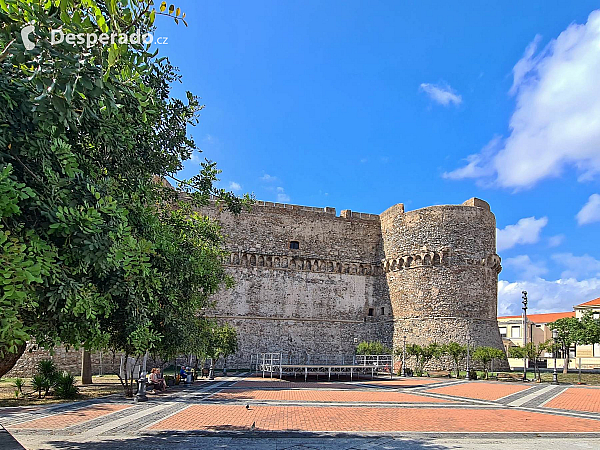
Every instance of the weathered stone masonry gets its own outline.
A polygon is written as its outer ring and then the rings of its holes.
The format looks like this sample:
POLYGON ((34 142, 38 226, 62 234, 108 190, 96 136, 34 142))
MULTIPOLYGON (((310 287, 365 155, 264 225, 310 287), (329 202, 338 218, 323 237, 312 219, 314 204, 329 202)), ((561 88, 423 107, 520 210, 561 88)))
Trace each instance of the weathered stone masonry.
MULTIPOLYGON (((497 299, 497 278, 501 268, 495 245, 495 218, 486 202, 474 198, 460 205, 434 206, 406 212, 402 204, 395 205, 379 215, 366 214, 343 210, 338 217, 334 208, 318 208, 258 201, 250 211, 235 216, 212 205, 201 211, 221 223, 228 255, 224 263, 236 282, 233 288, 219 292, 214 298, 216 307, 205 314, 231 323, 238 329, 239 351, 227 361, 229 367, 249 367, 251 355, 260 352, 280 352, 297 362, 349 361, 358 341, 379 340, 390 346, 401 347, 404 335, 409 343, 447 342, 453 340, 465 344, 468 334, 472 345, 488 345, 503 349, 496 321, 497 299)), ((17 368, 26 367, 32 373, 31 354, 26 354, 9 375, 22 375, 17 368)), ((77 372, 78 363, 72 361, 69 368, 77 372)), ((79 353, 70 353, 69 358, 77 357, 79 353)))
POLYGON ((487 203, 478 199, 470 199, 462 205, 433 206, 405 213, 402 203, 391 207, 379 216, 343 210, 338 218, 334 208, 316 208, 259 201, 251 211, 235 216, 212 207, 202 211, 221 223, 226 240, 228 270, 236 281, 235 288, 217 294, 215 317, 231 322, 238 330, 240 348, 230 363, 247 367, 252 353, 267 351, 279 351, 299 361, 320 361, 352 356, 357 341, 377 339, 391 346, 401 346, 404 334, 409 342, 422 343, 456 341, 465 343, 468 335, 472 344, 503 348, 496 322, 497 294, 497 276, 501 269, 500 259, 495 252, 495 219, 487 203), (298 249, 289 248, 292 241, 298 243, 298 249))

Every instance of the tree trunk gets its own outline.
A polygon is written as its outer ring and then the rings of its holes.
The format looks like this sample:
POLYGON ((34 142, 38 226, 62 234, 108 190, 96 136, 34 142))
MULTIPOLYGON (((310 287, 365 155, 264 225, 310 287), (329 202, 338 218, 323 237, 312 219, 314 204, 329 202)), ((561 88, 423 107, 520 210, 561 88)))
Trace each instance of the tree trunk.
POLYGON ((8 353, 6 349, 2 348, 4 355, 0 360, 0 377, 4 376, 7 373, 13 368, 19 359, 25 351, 27 343, 24 343, 18 347, 16 353, 8 353))
POLYGON ((82 385, 92 384, 92 368, 91 355, 88 350, 82 349, 82 365, 81 369, 82 385))

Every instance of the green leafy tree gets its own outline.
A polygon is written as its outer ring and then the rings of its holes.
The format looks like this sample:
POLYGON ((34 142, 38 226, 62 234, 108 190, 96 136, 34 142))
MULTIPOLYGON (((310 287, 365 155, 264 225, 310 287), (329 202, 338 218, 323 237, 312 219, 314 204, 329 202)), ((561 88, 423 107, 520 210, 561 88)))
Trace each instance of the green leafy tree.
POLYGON ((388 355, 392 353, 391 349, 378 341, 362 341, 357 345, 356 350, 356 355, 388 355))
POLYGON ((209 297, 230 281, 222 266, 222 241, 218 226, 192 210, 215 198, 235 214, 252 201, 214 187, 219 172, 214 162, 205 161, 199 174, 188 180, 177 180, 179 192, 164 186, 164 179, 176 173, 197 148, 186 130, 195 125, 203 107, 192 93, 186 93, 184 101, 170 97, 171 84, 180 80, 175 68, 145 43, 92 45, 49 42, 50 31, 59 28, 65 33, 122 33, 155 31, 155 16, 163 14, 183 20, 180 10, 162 5, 157 12, 149 0, 114 1, 110 0, 1 0, 0 5, 0 214, 0 281, 0 377, 13 366, 31 337, 46 348, 62 343, 89 348, 107 348, 135 356, 162 346, 163 334, 210 305, 209 297), (20 30, 30 23, 33 48, 26 47, 20 30))
POLYGON ((449 356, 452 358, 457 377, 458 379, 460 371, 459 366, 459 361, 463 359, 466 355, 466 345, 462 345, 456 342, 450 342, 442 346, 441 353, 449 356))
POLYGON ((485 378, 488 379, 488 365, 495 359, 502 359, 506 356, 503 350, 493 347, 488 347, 484 346, 475 348, 473 355, 473 359, 482 363, 484 367, 485 378))
POLYGON ((600 343, 600 318, 594 319, 594 311, 587 311, 582 317, 580 321, 580 325, 578 339, 578 343, 584 345, 591 345, 600 343))
POLYGON ((406 347, 406 353, 411 356, 415 356, 415 374, 418 376, 422 376, 425 365, 434 357, 439 357, 441 354, 442 347, 434 342, 426 346, 421 346, 417 344, 408 344, 406 347))
POLYGON ((563 373, 567 373, 569 364, 570 357, 569 350, 573 344, 577 343, 582 337, 582 324, 577 318, 571 317, 559 319, 547 325, 549 329, 557 331, 557 337, 555 341, 563 353, 564 357, 563 373))

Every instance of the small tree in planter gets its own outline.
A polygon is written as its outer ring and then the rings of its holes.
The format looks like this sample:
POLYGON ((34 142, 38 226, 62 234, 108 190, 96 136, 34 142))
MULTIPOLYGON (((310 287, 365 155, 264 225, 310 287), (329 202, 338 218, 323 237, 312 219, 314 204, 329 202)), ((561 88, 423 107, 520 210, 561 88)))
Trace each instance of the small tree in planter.
POLYGON ((484 369, 485 379, 489 378, 488 377, 488 365, 492 360, 497 359, 501 359, 505 357, 505 355, 503 351, 494 347, 477 347, 472 355, 474 360, 482 362, 484 369))
POLYGON ((411 356, 415 356, 416 360, 415 365, 415 376, 422 376, 424 367, 433 357, 438 357, 441 353, 441 348, 438 344, 434 342, 426 346, 421 346, 417 344, 410 344, 406 346, 406 353, 411 356))
POLYGON ((392 350, 380 342, 378 341, 363 341, 357 345, 356 350, 356 355, 388 355, 392 353, 392 350))
POLYGON ((466 345, 462 345, 456 342, 450 342, 442 346, 442 353, 447 355, 451 357, 454 363, 454 367, 456 372, 456 376, 458 379, 460 373, 459 362, 461 360, 466 356, 466 345))

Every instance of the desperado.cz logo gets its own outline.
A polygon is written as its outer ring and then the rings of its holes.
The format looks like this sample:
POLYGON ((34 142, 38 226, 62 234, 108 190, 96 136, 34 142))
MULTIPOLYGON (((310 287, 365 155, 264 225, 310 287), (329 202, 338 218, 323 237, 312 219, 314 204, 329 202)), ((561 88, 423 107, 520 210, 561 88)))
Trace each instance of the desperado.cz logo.
MULTIPOLYGON (((159 37, 155 39, 151 33, 141 33, 140 30, 130 34, 122 33, 99 33, 65 33, 59 29, 52 29, 50 35, 50 44, 55 45, 64 42, 71 45, 81 45, 85 44, 88 49, 98 43, 102 45, 115 44, 151 44, 154 42, 159 45, 166 45, 169 37, 159 37)), ((31 24, 22 28, 21 35, 24 46, 28 50, 34 49, 36 44, 29 38, 36 28, 31 24)))

